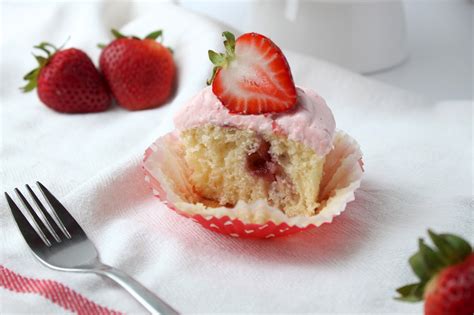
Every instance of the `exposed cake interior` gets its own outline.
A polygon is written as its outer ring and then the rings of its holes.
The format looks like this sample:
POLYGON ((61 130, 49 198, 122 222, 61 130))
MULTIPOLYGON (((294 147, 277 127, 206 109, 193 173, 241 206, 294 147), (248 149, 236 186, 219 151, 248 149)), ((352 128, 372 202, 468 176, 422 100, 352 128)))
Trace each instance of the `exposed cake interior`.
POLYGON ((240 200, 250 202, 262 199, 285 212, 289 216, 304 215, 309 216, 314 215, 318 207, 319 188, 324 162, 324 157, 319 156, 310 148, 298 142, 277 134, 260 134, 250 129, 240 129, 233 127, 222 127, 209 124, 181 131, 180 140, 184 149, 184 157, 190 172, 189 180, 195 192, 203 198, 208 206, 233 206, 240 200))

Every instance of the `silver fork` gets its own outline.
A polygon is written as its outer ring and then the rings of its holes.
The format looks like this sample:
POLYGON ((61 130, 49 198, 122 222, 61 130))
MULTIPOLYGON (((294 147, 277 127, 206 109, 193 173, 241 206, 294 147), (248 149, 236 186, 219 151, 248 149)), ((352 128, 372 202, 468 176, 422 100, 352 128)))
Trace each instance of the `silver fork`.
POLYGON ((62 271, 66 271, 86 273, 94 273, 108 277, 123 287, 127 291, 152 314, 179 314, 177 311, 138 282, 123 272, 110 266, 104 264, 99 260, 98 253, 94 245, 77 222, 47 188, 39 182, 36 182, 38 188, 49 205, 49 207, 44 206, 29 185, 25 185, 37 208, 33 208, 17 187, 15 192, 26 210, 27 214, 23 214, 9 195, 5 191, 5 196, 18 227, 26 242, 37 259, 50 268, 62 271))

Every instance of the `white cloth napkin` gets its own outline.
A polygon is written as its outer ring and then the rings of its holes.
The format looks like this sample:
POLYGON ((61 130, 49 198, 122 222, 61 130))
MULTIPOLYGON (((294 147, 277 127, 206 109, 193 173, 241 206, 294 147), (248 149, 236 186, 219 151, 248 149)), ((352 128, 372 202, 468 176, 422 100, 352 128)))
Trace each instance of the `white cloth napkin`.
MULTIPOLYGON (((1 47, 1 191, 12 192, 14 188, 40 180, 63 201, 96 245, 104 262, 125 271, 184 313, 226 313, 421 312, 422 304, 405 304, 392 300, 397 287, 415 280, 406 260, 416 249, 417 237, 425 236, 428 226, 440 232, 452 231, 473 241, 472 160, 472 101, 450 101, 434 104, 428 100, 365 78, 322 61, 285 50, 297 84, 313 88, 327 100, 335 115, 338 128, 345 130, 358 140, 363 150, 366 173, 356 197, 345 212, 332 223, 294 236, 268 241, 234 239, 211 232, 169 210, 152 195, 144 181, 140 163, 145 149, 157 137, 172 129, 172 114, 206 83, 211 67, 207 57, 207 49, 222 49, 222 26, 172 5, 144 3, 137 5, 103 2, 39 3, 3 3, 1 47), (24 95, 18 91, 22 75, 35 65, 30 53, 32 45, 47 40, 59 44, 71 35, 68 45, 82 48, 96 60, 100 52, 94 44, 109 41, 108 28, 118 26, 145 10, 148 14, 123 27, 123 32, 142 36, 156 29, 164 29, 165 43, 173 48, 179 71, 179 83, 176 95, 166 106, 148 111, 129 112, 117 107, 104 113, 81 115, 58 114, 41 105, 35 93, 24 95)), ((99 304, 121 312, 140 313, 145 311, 118 286, 95 275, 63 273, 48 269, 34 259, 17 229, 4 199, 0 198, 1 265, 26 277, 56 280, 99 304)), ((37 294, 19 294, 0 286, 0 313, 30 312, 65 313, 64 309, 37 294)))

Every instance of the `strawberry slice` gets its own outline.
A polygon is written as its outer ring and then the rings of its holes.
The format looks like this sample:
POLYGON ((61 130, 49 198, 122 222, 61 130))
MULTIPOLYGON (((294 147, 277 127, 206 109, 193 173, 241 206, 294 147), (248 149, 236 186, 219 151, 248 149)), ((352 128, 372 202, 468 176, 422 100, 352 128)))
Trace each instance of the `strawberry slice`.
POLYGON ((288 63, 282 52, 269 38, 257 33, 246 33, 235 39, 234 35, 229 32, 222 33, 225 38, 224 45, 226 49, 226 53, 219 53, 209 50, 209 57, 214 66, 212 78, 208 81, 208 85, 212 83, 212 91, 218 98, 232 113, 247 114, 257 114, 283 112, 294 107, 297 101, 296 90, 288 63))

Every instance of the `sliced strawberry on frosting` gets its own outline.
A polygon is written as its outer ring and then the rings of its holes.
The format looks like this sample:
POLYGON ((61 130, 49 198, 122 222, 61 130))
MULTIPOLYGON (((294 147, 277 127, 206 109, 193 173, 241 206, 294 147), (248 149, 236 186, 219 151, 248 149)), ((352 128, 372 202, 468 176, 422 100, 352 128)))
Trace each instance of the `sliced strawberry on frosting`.
POLYGON ((296 90, 288 63, 282 52, 269 38, 257 33, 246 33, 235 39, 234 35, 229 32, 222 33, 225 38, 224 45, 226 49, 226 53, 216 53, 210 49, 209 54, 210 61, 215 65, 212 77, 208 82, 212 87, 213 92, 218 98, 232 113, 247 114, 258 114, 282 112, 291 109, 296 105, 297 97, 296 90))

